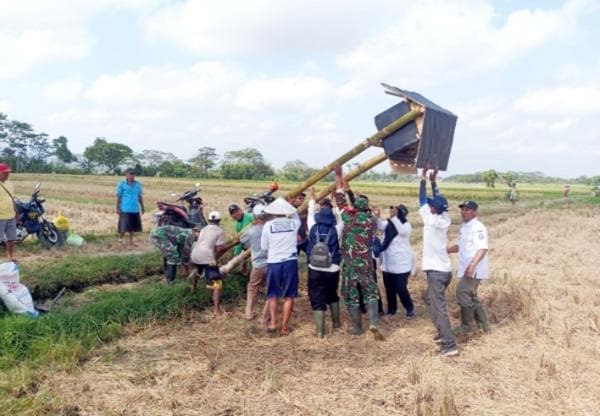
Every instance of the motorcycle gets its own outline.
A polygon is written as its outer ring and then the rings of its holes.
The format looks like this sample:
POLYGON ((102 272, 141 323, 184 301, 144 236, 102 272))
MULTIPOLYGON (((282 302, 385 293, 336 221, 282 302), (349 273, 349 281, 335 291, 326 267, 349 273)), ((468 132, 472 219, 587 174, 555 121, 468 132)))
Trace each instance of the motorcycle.
POLYGON ((45 199, 40 196, 40 183, 36 183, 30 200, 27 202, 15 198, 15 204, 17 212, 17 239, 15 243, 20 243, 26 239, 29 235, 35 234, 41 245, 45 248, 49 248, 62 245, 64 242, 58 230, 54 224, 43 217, 45 211, 43 205, 45 199))
POLYGON ((251 196, 244 198, 244 202, 245 206, 247 212, 251 212, 255 205, 260 204, 265 205, 265 206, 269 204, 275 200, 275 197, 272 195, 279 189, 279 185, 273 181, 270 186, 268 190, 261 195, 255 193, 251 196))
MULTIPOLYGON (((198 183, 192 189, 184 192, 175 201, 185 203, 189 206, 161 201, 157 202, 158 211, 157 215, 157 226, 173 225, 185 228, 192 228, 197 225, 205 226, 207 223, 203 213, 203 200, 197 195, 200 190, 198 183)), ((177 194, 172 194, 172 196, 177 196, 177 194)))

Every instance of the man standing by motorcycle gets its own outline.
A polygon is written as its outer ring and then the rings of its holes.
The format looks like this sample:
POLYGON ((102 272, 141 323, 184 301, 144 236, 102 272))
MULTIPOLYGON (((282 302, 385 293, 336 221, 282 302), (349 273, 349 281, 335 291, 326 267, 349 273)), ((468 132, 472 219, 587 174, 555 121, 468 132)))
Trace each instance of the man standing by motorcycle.
POLYGON ((12 185, 8 180, 11 170, 10 166, 0 162, 0 241, 5 241, 6 245, 6 254, 9 261, 13 261, 13 250, 14 242, 17 238, 16 233, 16 210, 13 196, 14 190, 12 185))
POLYGON ((118 226, 119 240, 122 244, 124 234, 128 233, 129 237, 128 242, 130 247, 134 247, 133 238, 133 233, 142 231, 141 215, 145 212, 143 200, 143 191, 141 183, 135 179, 135 173, 133 169, 129 168, 125 171, 127 177, 117 185, 116 194, 117 201, 116 204, 116 212, 119 217, 118 226))

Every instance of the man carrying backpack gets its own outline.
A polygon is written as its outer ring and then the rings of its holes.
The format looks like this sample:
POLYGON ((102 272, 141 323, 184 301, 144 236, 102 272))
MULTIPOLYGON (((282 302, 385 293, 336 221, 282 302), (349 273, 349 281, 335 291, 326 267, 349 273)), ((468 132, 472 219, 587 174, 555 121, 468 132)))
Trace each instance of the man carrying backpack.
POLYGON ((308 292, 314 316, 317 337, 322 338, 325 332, 325 312, 328 305, 331 315, 333 329, 340 329, 340 308, 337 290, 339 283, 339 275, 341 258, 339 240, 343 227, 343 223, 339 217, 339 211, 333 202, 333 209, 329 206, 322 204, 318 213, 315 214, 315 198, 313 189, 312 197, 309 201, 307 223, 309 231, 307 248, 308 258, 308 292))

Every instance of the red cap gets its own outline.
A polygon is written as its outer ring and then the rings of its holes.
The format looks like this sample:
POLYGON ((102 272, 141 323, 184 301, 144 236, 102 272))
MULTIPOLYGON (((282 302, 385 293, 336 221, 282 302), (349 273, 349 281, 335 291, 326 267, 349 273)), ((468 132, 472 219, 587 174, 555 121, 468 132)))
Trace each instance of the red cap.
POLYGON ((12 172, 12 171, 9 165, 4 163, 0 163, 0 173, 8 173, 12 172))

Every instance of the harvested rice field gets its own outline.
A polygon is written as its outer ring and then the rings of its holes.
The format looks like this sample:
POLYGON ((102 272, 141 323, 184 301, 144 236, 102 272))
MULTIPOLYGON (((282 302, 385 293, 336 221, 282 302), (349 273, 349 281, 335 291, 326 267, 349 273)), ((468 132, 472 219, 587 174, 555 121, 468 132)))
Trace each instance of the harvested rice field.
MULTIPOLYGON (((450 197, 453 222, 449 240, 457 239, 460 218, 456 205, 465 198, 481 200, 480 217, 489 229, 492 278, 480 286, 479 294, 489 314, 493 332, 459 340, 460 356, 441 358, 433 339, 434 331, 422 298, 426 280, 421 269, 408 281, 418 316, 409 322, 402 313, 381 322, 386 341, 377 342, 370 335, 350 336, 346 311, 342 311, 342 329, 333 333, 328 321, 325 339, 316 339, 306 289, 306 271, 302 273, 301 294, 293 314, 291 335, 270 337, 258 323, 244 320, 244 293, 228 301, 226 318, 214 319, 206 303, 182 303, 184 310, 143 320, 138 314, 108 334, 99 331, 98 342, 55 341, 40 359, 33 347, 29 357, 0 361, 0 414, 51 415, 419 415, 596 415, 600 406, 600 281, 597 274, 600 245, 600 205, 582 189, 574 188, 572 203, 561 200, 561 186, 521 186, 522 200, 514 207, 504 199, 504 189, 441 183, 441 190, 450 197)), ((19 258, 32 264, 31 275, 41 262, 64 262, 71 255, 95 257, 117 255, 133 257, 154 250, 142 235, 138 247, 128 252, 114 241, 114 177, 42 178, 50 217, 59 211, 70 217, 74 228, 90 241, 81 247, 42 252, 33 243, 17 248, 19 258)), ((413 230, 413 248, 420 262, 421 224, 416 211, 416 184, 356 184, 352 187, 370 196, 374 205, 385 206, 400 202, 408 203, 413 230)), ((69 294, 60 308, 71 311, 121 292, 137 296, 145 289, 161 290, 158 276, 149 274, 148 280, 110 281, 69 294)), ((269 184, 209 182, 201 184, 206 207, 226 212, 226 207, 249 193, 261 191, 269 184)), ((147 212, 156 200, 193 185, 193 181, 141 178, 146 186, 147 212)), ((37 178, 24 176, 14 180, 17 194, 25 196, 37 178)), ((452 324, 460 319, 452 282, 447 294, 452 324)), ((188 282, 183 281, 174 288, 173 296, 187 297, 188 282)), ((162 297, 155 309, 163 308, 167 301, 162 297)), ((151 215, 144 222, 147 231, 151 226, 151 215)), ((121 299, 112 309, 127 304, 121 299)))

